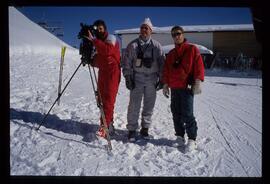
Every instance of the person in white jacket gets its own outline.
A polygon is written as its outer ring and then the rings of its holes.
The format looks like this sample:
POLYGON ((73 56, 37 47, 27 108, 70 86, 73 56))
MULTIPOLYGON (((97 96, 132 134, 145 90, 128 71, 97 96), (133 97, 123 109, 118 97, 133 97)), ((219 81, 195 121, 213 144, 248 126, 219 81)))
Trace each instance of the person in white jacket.
POLYGON ((156 91, 162 88, 162 85, 160 81, 162 73, 162 69, 165 59, 164 53, 163 53, 161 45, 159 42, 151 38, 151 35, 153 30, 153 26, 150 19, 146 18, 140 25, 140 33, 139 37, 130 42, 127 47, 124 54, 123 59, 123 69, 122 71, 126 81, 126 86, 130 91, 130 98, 128 107, 127 120, 127 129, 129 130, 128 137, 129 141, 136 141, 136 131, 138 128, 138 122, 141 105, 142 99, 143 101, 142 114, 140 134, 143 138, 149 138, 148 130, 151 124, 151 118, 156 99, 156 91))

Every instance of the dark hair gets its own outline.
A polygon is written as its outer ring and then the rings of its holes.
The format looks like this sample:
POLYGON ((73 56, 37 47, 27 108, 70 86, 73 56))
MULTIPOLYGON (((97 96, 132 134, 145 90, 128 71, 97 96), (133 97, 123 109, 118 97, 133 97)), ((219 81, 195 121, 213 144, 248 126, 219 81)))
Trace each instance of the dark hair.
POLYGON ((103 20, 99 19, 100 20, 96 20, 93 25, 99 27, 97 26, 101 26, 100 25, 104 27, 105 30, 107 30, 107 28, 105 22, 103 20))
POLYGON ((182 27, 178 26, 174 26, 171 30, 171 33, 175 31, 179 30, 183 33, 184 33, 184 29, 182 27))

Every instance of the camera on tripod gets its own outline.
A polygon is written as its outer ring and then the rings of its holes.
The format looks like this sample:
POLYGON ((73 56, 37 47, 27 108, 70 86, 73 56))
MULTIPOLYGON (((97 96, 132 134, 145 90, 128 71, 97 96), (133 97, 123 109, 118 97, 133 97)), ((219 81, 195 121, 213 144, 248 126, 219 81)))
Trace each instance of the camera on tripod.
POLYGON ((81 61, 84 67, 87 64, 91 64, 93 61, 93 57, 95 52, 93 44, 90 40, 87 39, 88 35, 88 31, 90 31, 91 32, 93 36, 95 36, 97 32, 97 27, 93 25, 89 25, 81 23, 80 22, 81 29, 79 33, 78 34, 78 39, 82 39, 81 43, 80 44, 79 54, 81 55, 81 61))

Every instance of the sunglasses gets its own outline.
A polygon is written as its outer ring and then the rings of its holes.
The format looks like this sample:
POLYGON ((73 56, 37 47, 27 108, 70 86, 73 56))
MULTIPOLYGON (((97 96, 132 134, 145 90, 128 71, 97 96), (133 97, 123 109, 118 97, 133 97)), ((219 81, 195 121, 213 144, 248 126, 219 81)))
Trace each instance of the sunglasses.
POLYGON ((175 32, 177 33, 172 33, 172 37, 180 36, 182 33, 180 32, 175 32))
POLYGON ((139 28, 142 29, 148 30, 149 28, 146 26, 142 26, 142 27, 139 28))

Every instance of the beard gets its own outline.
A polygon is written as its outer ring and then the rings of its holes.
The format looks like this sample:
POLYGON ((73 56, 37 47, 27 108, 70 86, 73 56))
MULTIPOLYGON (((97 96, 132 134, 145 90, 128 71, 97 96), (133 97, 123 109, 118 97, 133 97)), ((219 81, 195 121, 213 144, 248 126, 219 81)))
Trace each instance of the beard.
POLYGON ((105 40, 105 34, 106 36, 105 32, 100 32, 96 33, 96 38, 101 40, 105 40))

